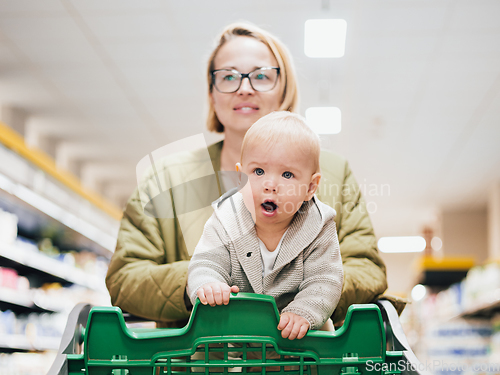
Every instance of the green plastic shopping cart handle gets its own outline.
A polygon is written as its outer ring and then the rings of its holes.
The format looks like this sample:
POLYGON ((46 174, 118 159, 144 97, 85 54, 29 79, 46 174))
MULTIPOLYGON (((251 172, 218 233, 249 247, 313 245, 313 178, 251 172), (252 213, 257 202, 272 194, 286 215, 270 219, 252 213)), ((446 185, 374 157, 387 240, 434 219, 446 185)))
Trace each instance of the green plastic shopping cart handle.
POLYGON ((385 360, 385 336, 380 311, 376 305, 354 305, 349 308, 344 325, 337 332, 309 331, 302 340, 283 339, 277 327, 279 317, 274 298, 269 296, 245 293, 239 293, 232 296, 229 305, 211 307, 197 302, 193 308, 191 318, 185 327, 177 329, 131 329, 127 328, 120 309, 116 307, 99 307, 91 309, 84 340, 84 350, 88 364, 103 363, 112 359, 125 357, 132 363, 138 364, 153 361, 158 358, 192 353, 199 344, 214 342, 264 342, 273 344, 278 352, 308 352, 312 358, 323 361, 328 360, 333 363, 342 362, 347 353, 357 353, 359 358, 370 359, 378 362, 385 360))

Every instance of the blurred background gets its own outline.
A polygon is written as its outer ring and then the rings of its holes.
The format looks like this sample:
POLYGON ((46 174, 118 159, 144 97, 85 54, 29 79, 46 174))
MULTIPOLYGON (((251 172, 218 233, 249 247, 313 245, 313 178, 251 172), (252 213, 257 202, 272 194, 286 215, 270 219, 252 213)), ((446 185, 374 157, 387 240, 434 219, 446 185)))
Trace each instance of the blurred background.
MULTIPOLYGON (((500 363, 499 354, 500 246, 500 2, 493 0, 465 1, 316 0, 312 1, 215 1, 1 0, 0 9, 0 374, 44 374, 53 359, 68 313, 74 304, 85 301, 100 305, 110 304, 103 280, 115 244, 121 211, 137 183, 136 164, 152 150, 202 132, 208 145, 222 138, 204 129, 207 94, 205 66, 215 38, 227 23, 247 20, 277 35, 290 49, 298 73, 302 116, 312 107, 335 107, 337 122, 321 134, 323 147, 347 158, 364 195, 387 268, 389 293, 412 301, 401 317, 409 340, 421 361, 447 358, 458 363, 500 363), (338 57, 315 58, 305 54, 305 21, 318 19, 345 20, 345 48, 338 57)), ((436 374, 450 369, 434 368, 436 374)))

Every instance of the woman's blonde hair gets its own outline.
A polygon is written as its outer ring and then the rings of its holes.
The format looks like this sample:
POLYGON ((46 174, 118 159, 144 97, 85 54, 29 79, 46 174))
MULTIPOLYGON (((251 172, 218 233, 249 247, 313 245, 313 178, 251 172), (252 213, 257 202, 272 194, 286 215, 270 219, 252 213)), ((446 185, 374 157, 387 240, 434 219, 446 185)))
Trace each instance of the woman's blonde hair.
POLYGON ((265 145, 270 151, 275 147, 286 147, 303 152, 313 163, 313 173, 320 173, 320 156, 321 150, 319 137, 306 123, 305 119, 298 114, 285 111, 277 111, 264 116, 254 123, 247 132, 243 140, 241 151, 240 161, 243 165, 243 157, 246 150, 257 145, 265 145))
POLYGON ((286 46, 272 34, 252 24, 239 22, 227 26, 216 40, 216 46, 212 52, 208 60, 207 79, 208 85, 209 103, 207 119, 207 127, 209 131, 220 132, 224 132, 224 126, 220 123, 209 95, 213 92, 212 74, 211 73, 214 69, 214 61, 217 54, 223 45, 234 38, 243 36, 257 39, 267 46, 277 61, 280 69, 280 87, 283 93, 281 103, 279 110, 290 111, 292 112, 298 110, 298 95, 297 80, 291 56, 286 46))

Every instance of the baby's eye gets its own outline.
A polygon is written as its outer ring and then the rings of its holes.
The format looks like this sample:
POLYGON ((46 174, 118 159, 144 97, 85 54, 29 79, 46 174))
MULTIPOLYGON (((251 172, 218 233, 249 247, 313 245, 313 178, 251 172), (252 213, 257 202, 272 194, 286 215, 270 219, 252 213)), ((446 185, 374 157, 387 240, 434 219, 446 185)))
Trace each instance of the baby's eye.
POLYGON ((264 170, 260 168, 256 168, 254 171, 254 173, 258 176, 264 175, 264 170))
POLYGON ((286 179, 290 179, 294 176, 292 172, 287 171, 283 173, 282 176, 286 179))

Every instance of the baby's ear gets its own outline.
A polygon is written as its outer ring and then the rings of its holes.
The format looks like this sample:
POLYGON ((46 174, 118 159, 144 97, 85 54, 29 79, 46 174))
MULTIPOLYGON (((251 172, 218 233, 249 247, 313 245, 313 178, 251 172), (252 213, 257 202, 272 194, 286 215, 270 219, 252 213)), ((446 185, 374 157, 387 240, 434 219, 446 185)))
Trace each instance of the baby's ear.
POLYGON ((321 173, 316 173, 312 175, 310 185, 309 183, 309 187, 306 198, 306 201, 309 201, 313 196, 317 190, 321 177, 321 173))

